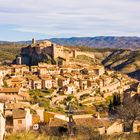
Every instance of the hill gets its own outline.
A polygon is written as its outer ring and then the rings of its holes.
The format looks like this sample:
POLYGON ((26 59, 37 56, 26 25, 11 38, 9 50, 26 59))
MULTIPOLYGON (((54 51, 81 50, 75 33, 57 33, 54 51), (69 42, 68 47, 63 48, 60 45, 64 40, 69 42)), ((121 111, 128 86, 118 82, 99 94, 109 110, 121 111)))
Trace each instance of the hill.
POLYGON ((17 57, 15 56, 19 54, 22 47, 24 47, 24 45, 14 44, 16 43, 2 42, 4 43, 0 43, 0 64, 3 63, 1 64, 5 63, 3 64, 10 63, 16 58, 17 57))
POLYGON ((49 39, 53 42, 61 45, 68 46, 87 46, 97 48, 122 48, 126 49, 133 48, 133 49, 140 48, 140 37, 122 37, 108 36, 104 37, 106 36, 101 36, 97 37, 80 37, 64 38, 55 38, 49 39))
MULTIPOLYGON (((140 48, 140 37, 129 37, 121 36, 123 37, 109 36, 99 36, 95 37, 80 37, 64 38, 56 38, 48 39, 47 40, 48 40, 57 44, 65 46, 86 46, 96 48, 118 48, 131 49, 135 49, 140 48)), ((27 44, 25 45, 31 44, 31 40, 26 40, 28 41, 22 41, 14 42, 17 44, 27 44)), ((4 41, 0 41, 0 44, 6 44, 4 43, 8 44, 10 42, 4 41)), ((38 40, 36 41, 41 41, 46 40, 47 39, 45 39, 41 39, 43 40, 38 40)))
POLYGON ((111 52, 110 53, 102 62, 102 63, 106 68, 113 69, 117 71, 120 71, 127 74, 133 78, 140 80, 139 73, 140 75, 140 51, 136 50, 138 51, 132 50, 134 51, 119 49, 121 50, 115 50, 111 52))

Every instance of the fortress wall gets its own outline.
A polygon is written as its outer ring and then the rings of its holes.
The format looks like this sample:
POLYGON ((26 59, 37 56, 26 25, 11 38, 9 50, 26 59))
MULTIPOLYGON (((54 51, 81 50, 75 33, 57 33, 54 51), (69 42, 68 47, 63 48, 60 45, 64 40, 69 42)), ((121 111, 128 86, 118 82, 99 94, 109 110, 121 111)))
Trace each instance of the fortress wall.
POLYGON ((65 54, 63 46, 55 46, 54 48, 53 55, 54 59, 57 59, 59 57, 65 58, 65 54))
POLYGON ((95 59, 95 57, 94 53, 90 52, 92 53, 88 52, 76 51, 75 54, 76 58, 78 55, 85 55, 94 59, 95 59))

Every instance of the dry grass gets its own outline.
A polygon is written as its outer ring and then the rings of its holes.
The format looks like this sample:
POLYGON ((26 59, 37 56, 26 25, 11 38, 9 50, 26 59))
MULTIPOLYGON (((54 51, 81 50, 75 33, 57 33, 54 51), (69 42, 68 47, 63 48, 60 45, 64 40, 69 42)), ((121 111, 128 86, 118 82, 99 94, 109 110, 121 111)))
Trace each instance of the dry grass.
POLYGON ((32 132, 24 133, 16 133, 6 136, 5 140, 140 140, 140 134, 126 134, 116 135, 118 134, 110 136, 104 135, 100 135, 94 131, 90 131, 92 130, 85 128, 87 129, 82 128, 82 130, 80 127, 80 131, 79 134, 75 134, 77 135, 73 137, 63 136, 60 137, 56 136, 49 136, 45 134, 41 134, 32 132))

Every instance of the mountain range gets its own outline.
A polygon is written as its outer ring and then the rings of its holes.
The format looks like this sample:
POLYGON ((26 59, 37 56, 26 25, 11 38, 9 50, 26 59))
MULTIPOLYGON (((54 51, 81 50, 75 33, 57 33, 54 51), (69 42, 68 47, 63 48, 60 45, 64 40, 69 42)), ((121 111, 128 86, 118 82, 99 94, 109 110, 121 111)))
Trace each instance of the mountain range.
MULTIPOLYGON (((86 46, 96 48, 118 48, 131 49, 135 49, 140 48, 140 37, 129 37, 121 36, 123 37, 109 36, 99 36, 95 37, 80 37, 64 38, 58 38, 46 39, 49 40, 57 44, 65 46, 86 46)), ((23 44, 29 44, 32 42, 30 41, 19 41, 14 43, 23 44)), ((0 41, 0 43, 10 43, 5 41, 4 41, 0 41)), ((37 41, 41 41, 43 40, 39 40, 37 41)), ((44 40, 46 40, 45 38, 44 40)))
POLYGON ((49 40, 51 41, 58 44, 66 46, 87 46, 97 48, 118 48, 131 49, 135 49, 140 48, 140 37, 123 37, 107 36, 101 36, 97 37, 80 37, 64 38, 53 38, 49 40))

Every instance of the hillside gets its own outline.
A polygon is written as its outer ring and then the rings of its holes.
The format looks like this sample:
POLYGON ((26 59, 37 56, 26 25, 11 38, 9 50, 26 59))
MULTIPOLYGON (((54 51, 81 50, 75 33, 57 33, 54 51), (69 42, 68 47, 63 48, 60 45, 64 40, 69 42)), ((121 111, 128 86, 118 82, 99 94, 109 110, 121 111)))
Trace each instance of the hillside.
MULTIPOLYGON (((95 56, 96 60, 96 63, 101 64, 103 64, 106 68, 111 69, 118 71, 120 71, 127 74, 132 77, 137 79, 140 80, 139 73, 140 75, 140 50, 136 50, 120 49, 116 49, 102 48, 100 49, 87 47, 82 46, 84 47, 76 47, 78 48, 82 51, 87 52, 93 52, 95 56)), ((86 61, 87 58, 84 55, 84 58, 81 57, 80 60, 85 61, 86 61)), ((89 58, 88 57, 88 62, 92 61, 89 58)), ((74 47, 70 46, 73 48, 76 48, 74 47)))
POLYGON ((127 73, 130 76, 139 80, 140 80, 139 73, 140 75, 140 51, 136 51, 124 50, 120 49, 122 50, 115 50, 110 53, 102 62, 103 65, 107 68, 112 69, 123 72, 123 73, 127 73))
MULTIPOLYGON (((84 52, 92 52, 95 54, 96 60, 97 63, 100 64, 102 63, 106 68, 112 69, 123 72, 123 73, 127 73, 128 75, 137 79, 140 80, 139 73, 140 75, 140 51, 138 50, 120 49, 110 48, 112 49, 106 48, 94 48, 88 47, 80 46, 77 48, 84 52)), ((5 42, 1 42, 0 45, 0 62, 3 63, 9 61, 7 62, 11 62, 15 59, 16 55, 19 55, 20 53, 21 48, 26 46, 28 45, 24 45, 13 43, 5 42)), ((85 56, 81 56, 81 58, 79 58, 75 61, 83 61, 83 57, 85 62, 89 61, 88 62, 92 63, 92 59, 90 58, 85 58, 85 56)), ((71 48, 76 48, 78 47, 70 46, 68 47, 71 48)), ((74 41, 73 44, 75 44, 74 41)))
POLYGON ((64 38, 57 38, 49 39, 55 43, 62 45, 69 46, 87 46, 97 48, 123 48, 127 49, 132 48, 140 48, 140 37, 120 37, 108 36, 104 37, 106 36, 101 36, 97 37, 80 37, 64 38))
POLYGON ((2 42, 4 43, 0 43, 0 64, 3 63, 7 62, 6 63, 8 62, 9 63, 13 61, 13 60, 17 57, 15 56, 19 54, 22 47, 24 47, 24 45, 20 45, 12 43, 2 42))

